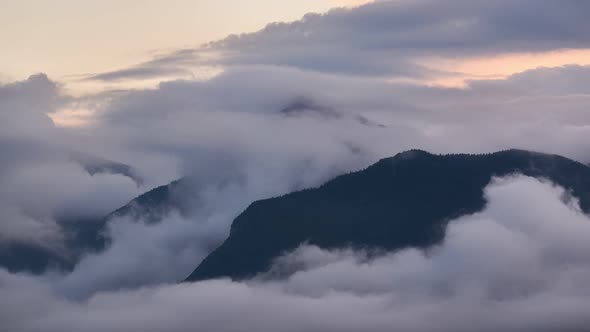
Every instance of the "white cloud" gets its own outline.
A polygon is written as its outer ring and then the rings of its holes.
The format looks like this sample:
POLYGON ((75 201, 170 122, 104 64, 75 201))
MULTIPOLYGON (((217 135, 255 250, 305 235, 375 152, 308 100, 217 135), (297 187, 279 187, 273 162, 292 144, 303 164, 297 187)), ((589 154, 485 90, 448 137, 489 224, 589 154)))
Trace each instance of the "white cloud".
MULTIPOLYGON (((565 155, 583 161, 588 161, 590 118, 586 110, 588 103, 583 82, 589 79, 587 67, 570 67, 535 70, 497 81, 475 81, 466 89, 449 89, 388 83, 378 79, 336 76, 275 67, 255 66, 233 69, 207 82, 180 81, 165 83, 155 90, 129 91, 115 95, 95 96, 93 102, 101 106, 91 127, 72 129, 52 128, 52 134, 11 133, 0 145, 6 157, 0 164, 0 178, 10 190, 4 196, 4 203, 19 201, 5 211, 39 210, 43 220, 51 220, 54 214, 98 216, 107 213, 143 191, 185 175, 195 177, 194 189, 214 188, 215 193, 228 184, 236 187, 199 204, 199 210, 226 211, 209 243, 221 242, 232 219, 252 201, 319 184, 334 176, 366 166, 380 158, 389 156, 406 149, 419 148, 435 152, 486 152, 515 147, 565 155), (132 165, 147 183, 138 189, 133 182, 121 176, 104 174, 91 177, 65 156, 73 149, 132 165), (295 114, 286 114, 280 111, 299 104, 295 114), (224 208, 222 202, 230 202, 231 208, 224 208)), ((16 218, 3 222, 14 236, 16 218)), ((198 214, 187 218, 197 220, 209 218, 198 214)), ((31 237, 28 231, 23 231, 23 238, 31 237)), ((30 229, 24 221, 22 229, 30 229)))
MULTIPOLYGON (((345 251, 328 252, 306 247, 283 259, 277 269, 303 265, 307 268, 281 280, 260 279, 241 284, 220 280, 187 285, 160 284, 182 279, 227 234, 231 220, 252 201, 319 184, 332 177, 359 168, 408 148, 420 148, 434 152, 485 152, 514 147, 556 153, 588 162, 590 123, 588 91, 589 67, 542 68, 498 80, 473 81, 463 90, 388 83, 382 76, 416 76, 432 74, 412 64, 417 55, 464 55, 585 47, 588 40, 585 6, 577 2, 539 3, 525 0, 520 2, 459 1, 433 12, 433 1, 376 3, 354 10, 340 10, 289 24, 275 24, 258 33, 230 38, 207 46, 221 55, 216 62, 227 66, 226 72, 207 81, 174 81, 149 90, 117 91, 74 99, 60 91, 59 85, 41 74, 0 88, 0 238, 31 242, 52 248, 62 238, 55 216, 100 216, 141 192, 187 174, 191 190, 183 202, 192 209, 186 214, 170 213, 157 225, 131 221, 124 217, 110 224, 111 245, 105 252, 86 255, 70 274, 51 273, 40 277, 0 273, 0 319, 10 331, 174 330, 340 330, 391 330, 392 326, 406 331, 467 330, 477 325, 482 330, 563 330, 587 325, 589 261, 588 220, 572 202, 563 203, 561 190, 526 178, 499 181, 487 189, 491 204, 483 212, 454 222, 444 245, 425 256, 415 249, 370 260, 364 253, 345 251), (74 150, 130 164, 147 182, 141 189, 129 178, 114 174, 90 175, 67 155, 74 150), (96 112, 86 128, 56 128, 46 115, 67 103, 80 103, 96 112), (280 112, 298 105, 293 115, 280 112)), ((127 74, 147 76, 193 63, 194 50, 189 50, 102 78, 124 78, 127 74)))
POLYGON ((590 219, 581 213, 575 201, 563 201, 564 190, 534 179, 519 176, 495 181, 485 190, 490 202, 485 211, 451 222, 445 243, 426 254, 417 250, 407 250, 370 259, 363 253, 346 250, 327 252, 314 247, 303 247, 281 259, 281 268, 294 263, 300 269, 281 280, 258 279, 241 283, 220 280, 145 288, 138 290, 100 293, 83 302, 71 302, 53 294, 48 283, 29 277, 2 273, 0 277, 0 314, 5 326, 14 331, 59 331, 66 330, 89 331, 181 331, 196 330, 250 331, 257 330, 290 331, 389 331, 393 327, 405 331, 451 330, 456 331, 576 331, 587 327, 590 295, 585 286, 590 275, 590 259, 587 239, 590 234, 590 219))

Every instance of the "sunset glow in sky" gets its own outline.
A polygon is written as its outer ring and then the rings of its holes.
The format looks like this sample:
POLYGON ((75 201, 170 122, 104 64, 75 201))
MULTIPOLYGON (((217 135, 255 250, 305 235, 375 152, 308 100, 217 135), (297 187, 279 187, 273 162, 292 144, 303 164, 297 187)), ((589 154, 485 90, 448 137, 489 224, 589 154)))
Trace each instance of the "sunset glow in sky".
MULTIPOLYGON (((197 47, 204 43, 221 39, 228 35, 257 31, 270 22, 293 21, 310 12, 322 13, 334 7, 355 7, 371 1, 367 0, 262 0, 252 1, 230 0, 173 0, 169 1, 147 0, 124 0, 87 1, 67 0, 45 1, 32 0, 14 1, 0 0, 3 9, 0 13, 0 19, 4 27, 0 31, 0 42, 3 46, 0 56, 0 82, 21 79, 35 73, 42 72, 61 81, 70 92, 78 95, 109 89, 133 86, 138 87, 153 87, 163 80, 187 76, 172 75, 123 83, 111 82, 107 84, 85 81, 86 76, 133 66, 159 56, 181 49, 197 47)), ((480 56, 422 56, 418 62, 426 67, 453 73, 416 81, 408 81, 447 86, 464 86, 465 80, 485 78, 502 78, 514 73, 542 66, 554 67, 569 64, 590 64, 590 50, 579 49, 571 50, 565 49, 534 53, 502 53, 480 56)), ((190 78, 206 78, 219 72, 220 68, 199 67, 193 69, 190 78)))

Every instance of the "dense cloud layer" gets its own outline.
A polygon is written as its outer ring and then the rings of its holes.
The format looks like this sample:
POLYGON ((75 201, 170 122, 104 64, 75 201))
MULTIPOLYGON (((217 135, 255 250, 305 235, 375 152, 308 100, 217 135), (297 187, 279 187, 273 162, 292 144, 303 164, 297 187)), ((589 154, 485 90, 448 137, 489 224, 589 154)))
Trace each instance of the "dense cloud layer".
POLYGON ((57 84, 49 79, 46 75, 41 74, 31 76, 26 80, 0 85, 0 122, 2 130, 0 133, 4 139, 9 134, 21 136, 25 134, 34 135, 38 132, 49 134, 47 131, 54 126, 47 114, 55 109, 64 102, 60 97, 57 84))
POLYGON ((193 154, 234 150, 231 154, 243 154, 248 158, 260 151, 280 155, 284 158, 299 157, 299 153, 311 155, 329 153, 349 147, 368 155, 371 160, 413 147, 442 152, 490 151, 510 147, 518 147, 558 153, 586 161, 588 147, 585 140, 589 118, 586 112, 588 85, 583 83, 590 75, 587 67, 571 66, 559 68, 531 70, 502 80, 473 81, 465 90, 387 83, 377 79, 364 79, 327 75, 273 67, 259 67, 231 70, 206 82, 179 81, 162 84, 158 89, 132 93, 110 105, 102 114, 102 119, 108 126, 111 135, 122 135, 163 150, 201 148, 193 154), (299 109, 293 112, 292 105, 298 105, 299 109), (499 129, 504 135, 496 135, 499 129))
POLYGON ((306 246, 278 261, 273 272, 242 284, 223 280, 176 286, 227 235, 231 221, 252 201, 318 185, 336 175, 361 168, 403 150, 418 148, 440 153, 466 152, 473 153, 519 148, 559 154, 589 163, 590 139, 590 67, 572 65, 558 68, 538 68, 502 79, 471 81, 462 89, 395 83, 383 79, 399 76, 415 78, 438 74, 418 65, 421 56, 469 56, 588 47, 589 26, 584 14, 590 10, 584 1, 446 1, 379 1, 356 9, 338 9, 323 15, 309 15, 297 22, 273 24, 257 33, 229 37, 196 49, 182 50, 121 71, 99 74, 90 79, 110 81, 187 74, 192 66, 224 66, 224 73, 206 81, 184 80, 162 83, 155 89, 113 91, 82 97, 67 96, 58 83, 41 74, 0 86, 0 248, 16 242, 44 247, 68 258, 72 254, 63 248, 63 219, 80 222, 105 215, 142 192, 185 176, 188 189, 176 195, 188 209, 166 213, 157 223, 147 222, 142 214, 115 217, 106 230, 111 242, 104 252, 86 253, 70 273, 52 270, 39 277, 0 271, 0 320, 7 331, 200 330, 250 331, 259 330, 328 331, 391 330, 392 326, 408 331, 455 330, 561 330, 588 325, 589 295, 584 284, 589 278, 588 219, 561 189, 526 178, 499 180, 487 189, 491 204, 483 212, 453 222, 445 245, 426 254, 412 250, 370 259, 362 252, 341 251, 329 252, 306 246), (90 124, 82 128, 57 128, 47 115, 65 108, 90 109, 90 124))
POLYGON ((64 330, 91 331, 166 331, 207 330, 240 331, 266 330, 281 331, 358 331, 390 331, 392 327, 405 331, 498 331, 577 331, 588 324, 590 294, 585 286, 590 274, 590 249, 586 240, 590 234, 590 220, 580 210, 575 200, 565 200, 564 190, 531 178, 517 177, 494 181, 485 192, 491 203, 483 212, 451 222, 445 244, 426 253, 411 249, 370 259, 361 252, 343 251, 327 252, 314 247, 303 247, 279 260, 274 270, 293 271, 292 265, 299 269, 282 279, 268 279, 268 275, 243 283, 222 280, 147 288, 134 291, 100 293, 83 302, 71 302, 53 294, 48 283, 25 276, 0 274, 0 316, 6 328, 17 331, 60 331, 64 330))
POLYGON ((420 65, 423 57, 458 57, 492 55, 519 52, 532 52, 587 48, 590 43, 590 26, 584 14, 590 10, 588 2, 574 0, 559 1, 511 0, 490 1, 478 0, 457 0, 453 1, 421 0, 415 1, 403 0, 399 1, 378 1, 351 9, 335 9, 325 14, 308 14, 300 20, 290 23, 274 23, 255 33, 235 35, 192 50, 185 49, 132 68, 101 74, 91 77, 98 80, 118 80, 128 78, 151 78, 174 73, 181 73, 198 65, 213 66, 236 66, 267 65, 284 66, 319 72, 367 76, 422 78, 443 73, 420 65))
POLYGON ((83 163, 79 158, 80 154, 68 142, 70 133, 55 126, 47 114, 68 103, 70 98, 61 93, 58 84, 50 80, 45 75, 39 74, 30 77, 26 80, 0 86, 0 171, 0 247, 13 242, 32 244, 61 251, 63 236, 58 219, 74 219, 95 217, 104 215, 141 192, 132 179, 116 172, 90 172, 84 167, 93 165, 94 159, 86 158, 83 163))
POLYGON ((376 79, 341 77, 283 68, 257 67, 231 70, 206 82, 180 81, 164 83, 157 89, 123 93, 98 110, 92 126, 81 129, 52 128, 53 139, 43 140, 33 135, 12 136, 29 139, 29 145, 7 143, 6 149, 14 151, 3 165, 6 192, 3 201, 6 220, 1 228, 3 237, 54 246, 63 235, 55 221, 56 216, 98 216, 106 214, 148 188, 185 176, 190 177, 191 191, 179 196, 191 210, 186 215, 166 215, 161 226, 113 221, 113 246, 102 255, 91 255, 83 260, 61 287, 71 297, 89 296, 96 291, 135 287, 182 279, 199 261, 225 238, 232 220, 252 201, 320 184, 333 176, 363 167, 379 159, 407 149, 420 148, 434 152, 487 152, 514 147, 561 154, 587 162, 589 118, 586 111, 589 69, 578 66, 535 70, 515 75, 505 80, 471 82, 467 89, 452 89, 388 83, 376 79), (147 180, 139 189, 133 179, 120 174, 89 174, 64 151, 70 149, 126 162, 147 180), (142 238, 164 236, 147 244, 142 238), (125 268, 108 269, 111 263, 125 268), (24 211, 20 218, 7 217, 24 211))
POLYGON ((220 52, 222 64, 257 64, 290 66, 314 71, 384 76, 405 76, 414 77, 427 74, 427 70, 412 62, 412 58, 421 56, 478 55, 502 52, 520 52, 543 51, 565 48, 584 48, 590 41, 586 37, 590 27, 580 13, 590 9, 587 4, 578 1, 542 2, 528 0, 512 1, 456 1, 443 3, 431 0, 414 1, 380 1, 354 9, 335 10, 323 15, 307 15, 302 20, 292 23, 270 25, 260 32, 231 37, 207 46, 213 51, 220 52))

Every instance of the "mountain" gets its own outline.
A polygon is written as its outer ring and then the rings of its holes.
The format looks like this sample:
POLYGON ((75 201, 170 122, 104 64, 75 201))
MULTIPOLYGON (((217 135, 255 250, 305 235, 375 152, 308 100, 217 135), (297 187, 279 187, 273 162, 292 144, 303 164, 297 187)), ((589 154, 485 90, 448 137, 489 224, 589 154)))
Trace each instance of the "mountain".
MULTIPOLYGON (((12 272, 27 272, 39 274, 50 268, 62 270, 71 270, 79 258, 84 252, 101 250, 105 244, 106 239, 103 234, 106 224, 107 218, 99 217, 75 217, 59 215, 52 216, 62 229, 65 236, 64 243, 54 247, 48 247, 35 243, 12 241, 0 241, 0 266, 12 272)), ((134 168, 128 165, 77 151, 73 151, 37 145, 26 142, 34 155, 42 159, 57 160, 61 161, 66 160, 79 164, 91 177, 98 174, 116 174, 130 178, 139 186, 143 183, 143 179, 139 176, 134 168)))
POLYGON ((244 279, 265 271, 269 268, 273 259, 305 243, 328 249, 348 247, 371 249, 397 250, 409 247, 425 248, 438 244, 444 239, 445 229, 449 221, 458 217, 480 211, 485 207, 484 189, 494 176, 504 176, 517 173, 538 178, 545 178, 570 190, 580 201, 581 207, 586 213, 590 212, 590 167, 560 156, 517 150, 510 150, 484 155, 435 155, 421 150, 412 150, 380 161, 364 170, 338 177, 317 188, 291 193, 284 196, 254 202, 234 220, 228 239, 204 260, 186 280, 193 281, 222 277, 244 279))
POLYGON ((163 215, 167 214, 170 210, 175 209, 182 212, 186 207, 181 204, 182 200, 176 195, 183 195, 188 191, 186 181, 178 180, 167 185, 161 186, 147 192, 137 197, 118 209, 103 217, 91 218, 57 218, 65 237, 62 250, 56 250, 30 243, 10 242, 0 244, 0 266, 12 272, 25 272, 40 274, 50 268, 61 270, 71 270, 81 257, 85 253, 102 251, 110 240, 107 234, 108 222, 114 218, 122 216, 128 216, 135 220, 151 223, 159 221, 163 215))
POLYGON ((40 274, 50 268, 55 268, 61 270, 69 270, 73 268, 73 263, 69 258, 64 256, 52 249, 46 248, 42 246, 34 244, 14 242, 4 243, 0 249, 0 268, 4 268, 13 273, 20 272, 28 272, 34 274, 40 274))
POLYGON ((157 222, 171 211, 176 210, 182 213, 191 208, 184 204, 183 196, 188 195, 193 191, 186 179, 181 179, 171 182, 170 184, 158 187, 147 192, 135 198, 122 207, 114 211, 105 217, 105 221, 115 217, 128 216, 136 220, 142 219, 144 222, 153 223, 157 222))
MULTIPOLYGON (((218 277, 245 278, 267 270, 273 258, 306 242, 326 248, 357 247, 393 250, 409 247, 427 247, 439 243, 444 237, 445 226, 450 219, 482 210, 485 205, 483 191, 492 177, 518 173, 540 178, 546 178, 568 189, 579 199, 583 210, 590 213, 590 167, 563 157, 518 150, 511 150, 485 155, 435 155, 419 150, 412 150, 380 161, 364 170, 338 177, 319 187, 252 203, 232 224, 229 238, 203 261, 186 280, 192 281, 218 277)), ((183 205, 183 196, 190 195, 193 186, 185 178, 146 192, 106 216, 87 220, 58 220, 66 235, 65 251, 59 252, 33 244, 13 243, 2 244, 0 251, 0 266, 14 272, 41 273, 51 267, 66 270, 71 270, 84 253, 101 251, 110 241, 106 233, 108 222, 114 218, 125 215, 142 222, 156 222, 173 209, 183 212, 195 207, 183 205)))

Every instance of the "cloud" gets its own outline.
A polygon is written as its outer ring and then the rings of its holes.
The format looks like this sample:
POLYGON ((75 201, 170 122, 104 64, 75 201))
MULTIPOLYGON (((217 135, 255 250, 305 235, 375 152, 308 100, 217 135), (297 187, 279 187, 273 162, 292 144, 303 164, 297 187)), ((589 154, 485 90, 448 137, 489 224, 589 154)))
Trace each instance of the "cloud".
POLYGON ((459 57, 551 51, 555 50, 588 48, 590 27, 583 14, 590 9, 586 3, 575 0, 542 3, 532 0, 519 0, 483 1, 457 0, 443 3, 435 0, 413 1, 377 1, 354 8, 341 8, 332 10, 324 14, 307 14, 302 19, 288 23, 271 23, 258 32, 230 36, 191 50, 181 50, 143 64, 138 67, 95 76, 96 79, 134 77, 139 73, 157 74, 160 70, 220 65, 224 67, 262 65, 282 66, 327 73, 364 76, 422 78, 457 74, 452 72, 443 72, 421 65, 420 59, 426 57, 459 57))
POLYGON ((27 80, 0 85, 0 137, 10 134, 34 134, 40 131, 46 133, 53 128, 53 123, 46 114, 63 103, 60 97, 58 85, 43 74, 31 75, 27 80))
MULTIPOLYGON (((101 175, 91 176, 77 164, 42 159, 38 164, 19 163, 18 168, 0 174, 0 182, 4 188, 0 190, 0 199, 5 211, 11 211, 15 213, 3 213, 1 217, 0 236, 1 240, 20 240, 31 237, 40 237, 46 240, 46 232, 31 232, 28 228, 34 225, 40 229, 59 231, 60 227, 56 223, 60 221, 71 220, 83 220, 95 218, 105 215, 133 196, 138 194, 138 189, 136 185, 131 179, 118 175, 101 175), (20 233, 15 231, 24 227, 20 233)), ((59 232, 54 236, 61 238, 59 232)))
POLYGON ((223 235, 214 233, 223 229, 222 224, 213 225, 206 220, 198 221, 183 218, 177 212, 173 212, 160 222, 155 224, 149 224, 127 219, 113 219, 109 224, 108 234, 111 244, 105 251, 88 255, 79 262, 74 269, 55 285, 55 289, 66 296, 73 299, 84 299, 100 291, 116 291, 136 288, 142 286, 151 286, 163 283, 173 283, 191 272, 194 267, 195 262, 202 260, 207 253, 212 250, 212 242, 216 244, 223 235))
MULTIPOLYGON (((70 102, 71 98, 62 92, 58 83, 51 80, 44 74, 38 74, 21 81, 0 85, 0 208, 3 212, 0 216, 0 245, 4 251, 7 244, 24 243, 60 251, 64 249, 63 243, 64 237, 61 222, 68 218, 78 219, 93 218, 104 215, 140 192, 131 180, 116 174, 102 174, 96 173, 94 177, 72 158, 73 153, 69 135, 55 126, 47 114, 70 102)), ((88 164, 93 162, 87 157, 88 164)))
MULTIPOLYGON (((194 207, 189 214, 180 217, 195 223, 212 223, 212 229, 202 233, 199 226, 190 227, 194 241, 205 241, 206 246, 195 244, 194 265, 213 247, 222 241, 233 218, 252 201, 318 185, 334 176, 365 167, 379 159, 414 147, 440 153, 463 152, 489 152, 513 147, 560 154, 588 162, 588 101, 583 84, 588 76, 587 67, 577 66, 534 70, 496 81, 474 81, 464 90, 385 82, 376 78, 347 77, 270 66, 254 66, 232 69, 208 81, 178 81, 163 83, 156 89, 123 92, 100 99, 93 124, 87 127, 72 129, 52 127, 51 134, 15 133, 2 143, 5 158, 0 165, 0 181, 5 180, 6 211, 36 211, 34 220, 44 220, 54 225, 58 217, 78 217, 99 216, 119 207, 138 194, 183 176, 192 177, 191 190, 181 205, 194 207), (99 173, 91 176, 76 162, 71 160, 70 151, 82 151, 93 156, 101 156, 132 167, 145 184, 140 187, 130 179, 117 174, 99 173), (202 200, 202 193, 217 193, 202 200), (284 113, 295 106, 299 111, 284 113)), ((129 288, 182 278, 186 266, 165 258, 156 266, 168 266, 170 274, 146 273, 139 268, 118 275, 77 287, 87 293, 117 287, 119 277, 129 280, 137 270, 138 282, 122 283, 129 288), (138 278, 147 274, 154 278, 138 278)), ((140 259, 157 260, 161 257, 173 257, 175 251, 160 255, 154 250, 140 255, 145 248, 121 235, 125 244, 115 256, 129 254, 129 268, 140 259)), ((29 238, 29 214, 24 214, 22 226, 11 216, 4 232, 14 238, 16 230, 21 229, 22 239, 29 238)), ((186 228, 172 216, 164 216, 163 224, 170 220, 170 228, 161 231, 177 235, 182 243, 186 228)), ((134 232, 152 232, 142 224, 134 232)), ((43 229, 60 230, 53 226, 43 229)))
POLYGON ((87 76, 84 80, 113 81, 135 79, 147 79, 165 76, 183 76, 191 74, 190 70, 181 67, 198 63, 194 49, 178 50, 164 56, 159 56, 151 60, 130 68, 101 73, 87 76))
POLYGON ((98 113, 96 125, 84 130, 101 144, 90 146, 131 164, 152 183, 166 183, 166 178, 189 177, 188 191, 176 196, 181 206, 189 207, 182 216, 164 215, 157 228, 142 222, 132 226, 117 228, 115 221, 112 227, 129 231, 112 233, 113 245, 105 253, 88 257, 75 269, 71 289, 66 291, 73 297, 87 296, 99 290, 138 287, 183 279, 190 270, 183 255, 188 251, 195 267, 210 250, 223 241, 234 217, 253 201, 317 185, 337 175, 364 167, 381 158, 412 148, 420 148, 435 152, 488 152, 515 147, 565 155, 588 162, 588 119, 584 86, 577 84, 587 79, 587 68, 577 66, 529 71, 504 80, 471 82, 466 90, 386 83, 376 79, 336 76, 284 68, 259 66, 229 70, 206 82, 182 81, 162 83, 158 89, 129 92, 114 99, 98 113), (157 230, 171 238, 163 242, 153 241, 153 247, 138 239, 148 238, 157 230), (112 260, 127 269, 106 270, 112 260), (165 243, 174 242, 174 235, 183 246, 170 247, 165 243), (384 126, 368 125, 359 118, 384 126), (551 83, 542 77, 547 73, 551 76, 551 83), (296 108, 295 114, 284 110, 296 108))
POLYGON ((269 330, 278 331, 358 331, 390 331, 392 326, 404 331, 473 331, 577 331, 587 329, 590 295, 584 286, 590 274, 590 249, 586 240, 590 232, 590 219, 579 210, 576 200, 563 201, 564 190, 535 179, 518 176, 513 178, 495 180, 485 191, 490 203, 483 212, 451 221, 445 243, 427 252, 408 250, 376 257, 344 249, 330 252, 314 247, 303 247, 279 260, 277 268, 298 267, 279 279, 260 278, 241 283, 221 280, 143 288, 138 290, 100 293, 83 302, 71 302, 53 294, 49 283, 21 275, 0 274, 0 313, 4 326, 14 331, 59 331, 63 330, 94 331, 108 330, 119 331, 186 331, 195 329, 233 331, 269 330))
POLYGON ((156 216, 140 206, 135 206, 126 214, 109 219, 106 235, 110 242, 104 251, 89 253, 80 260, 71 272, 55 285, 55 289, 65 296, 75 299, 84 299, 100 291, 123 290, 174 282, 185 279, 200 261, 221 244, 228 234, 231 221, 254 200, 285 193, 291 190, 308 187, 312 183, 320 183, 329 171, 316 167, 310 162, 305 163, 295 161, 292 166, 277 162, 273 165, 264 167, 249 160, 235 160, 235 168, 222 164, 203 165, 213 161, 202 159, 201 168, 168 189, 175 204, 156 216))
POLYGON ((184 278, 227 234, 231 220, 253 201, 320 184, 333 176, 361 168, 403 150, 419 148, 435 152, 486 152, 515 147, 559 154, 589 162, 589 66, 539 68, 502 79, 470 81, 464 89, 432 87, 385 81, 391 76, 422 77, 439 74, 417 65, 421 56, 467 56, 586 47, 588 27, 583 2, 541 3, 523 0, 516 2, 455 1, 444 5, 430 1, 379 2, 349 10, 335 10, 323 15, 309 15, 297 22, 273 24, 257 33, 231 37, 196 49, 183 50, 121 71, 99 74, 89 79, 109 81, 157 77, 190 71, 193 66, 224 65, 225 72, 206 81, 182 80, 162 83, 154 89, 119 91, 76 98, 66 95, 59 85, 42 74, 0 87, 0 239, 33 243, 57 250, 63 234, 59 218, 101 217, 143 191, 185 176, 189 188, 178 196, 186 211, 171 211, 156 224, 124 215, 109 224, 110 245, 102 252, 85 252, 71 273, 53 271, 37 277, 4 272, 0 273, 0 319, 8 330, 192 330, 197 326, 206 330, 390 330, 393 325, 407 331, 462 330, 475 326, 517 330, 587 326, 588 295, 580 280, 588 280, 586 217, 581 214, 573 202, 563 203, 561 190, 530 179, 499 181, 487 189, 491 202, 485 212, 456 221, 444 246, 426 254, 413 250, 371 259, 363 252, 329 251, 305 247, 277 262, 277 274, 242 283, 219 280, 189 285, 168 284, 184 278), (45 114, 64 106, 88 106, 94 113, 89 125, 82 128, 56 128, 45 114), (139 187, 129 177, 107 171, 89 175, 88 167, 71 158, 72 150, 130 167, 146 182, 139 187))
POLYGON ((588 86, 590 78, 590 66, 570 65, 553 68, 543 67, 511 75, 505 80, 488 80, 474 81, 470 82, 471 89, 492 90, 496 89, 502 92, 521 96, 535 96, 544 95, 549 96, 562 95, 566 96, 571 95, 579 95, 588 94, 590 90, 588 86))
POLYGON ((90 329, 187 329, 187 324, 229 330, 389 330, 392 325, 415 332, 442 327, 461 331, 461 322, 502 329, 567 328, 566 323, 586 325, 583 314, 589 297, 578 280, 587 280, 587 248, 580 236, 587 237, 586 219, 573 204, 560 201, 563 191, 529 179, 498 181, 487 190, 491 203, 485 212, 456 221, 444 246, 426 255, 411 250, 374 259, 361 252, 330 252, 304 247, 277 263, 278 274, 243 283, 220 280, 190 285, 169 285, 183 278, 226 237, 231 221, 252 201, 318 185, 337 175, 363 167, 405 149, 419 148, 435 152, 487 152, 514 147, 560 154, 588 163, 590 119, 587 109, 590 72, 587 66, 539 68, 498 80, 470 81, 464 89, 432 87, 386 81, 390 76, 421 77, 438 74, 417 64, 420 56, 467 56, 587 47, 587 22, 580 17, 586 6, 580 2, 540 3, 525 0, 517 2, 456 1, 444 5, 430 1, 377 2, 355 9, 338 9, 323 15, 309 15, 297 22, 272 24, 257 33, 235 36, 195 49, 182 50, 121 71, 99 74, 88 79, 110 81, 177 75, 202 65, 225 66, 225 72, 206 81, 180 80, 160 84, 156 89, 120 91, 77 98, 65 95, 58 84, 42 74, 0 86, 0 153, 5 156, 0 162, 0 242, 31 243, 60 252, 64 234, 60 219, 77 221, 106 214, 142 192, 185 176, 188 188, 176 196, 185 209, 164 214, 159 223, 149 223, 144 216, 122 216, 109 222, 110 245, 102 252, 84 252, 71 273, 50 272, 38 277, 5 273, 0 277, 0 318, 11 330, 90 329), (94 111, 91 124, 83 128, 59 128, 45 115, 65 105, 86 105, 94 111), (95 161, 104 160, 123 166, 123 172, 99 171, 70 156, 79 151, 95 161), (242 317, 241 324, 233 325, 225 317, 242 317))
POLYGON ((584 138, 590 120, 585 110, 588 104, 584 82, 588 77, 587 66, 575 66, 532 70, 501 80, 471 81, 466 89, 428 87, 405 84, 386 83, 379 79, 344 77, 276 67, 257 66, 230 70, 206 82, 178 81, 161 84, 158 89, 135 92, 116 100, 100 113, 99 118, 109 134, 121 140, 130 139, 138 144, 194 157, 211 150, 248 156, 262 150, 278 154, 293 149, 308 156, 319 156, 328 149, 335 151, 352 145, 364 154, 347 154, 347 158, 364 158, 356 164, 360 166, 405 149, 420 148, 436 152, 485 152, 514 147, 561 154, 586 161, 588 148, 584 138), (280 112, 293 106, 299 100, 307 100, 307 111, 296 117, 286 116, 280 112), (382 126, 363 126, 359 117, 382 126), (496 135, 501 129, 504 135, 496 135))
POLYGON ((114 81, 124 79, 140 79, 156 77, 160 77, 168 75, 181 75, 189 73, 190 71, 179 68, 144 67, 141 66, 133 68, 126 69, 110 72, 102 73, 92 76, 87 79, 91 80, 114 81))

